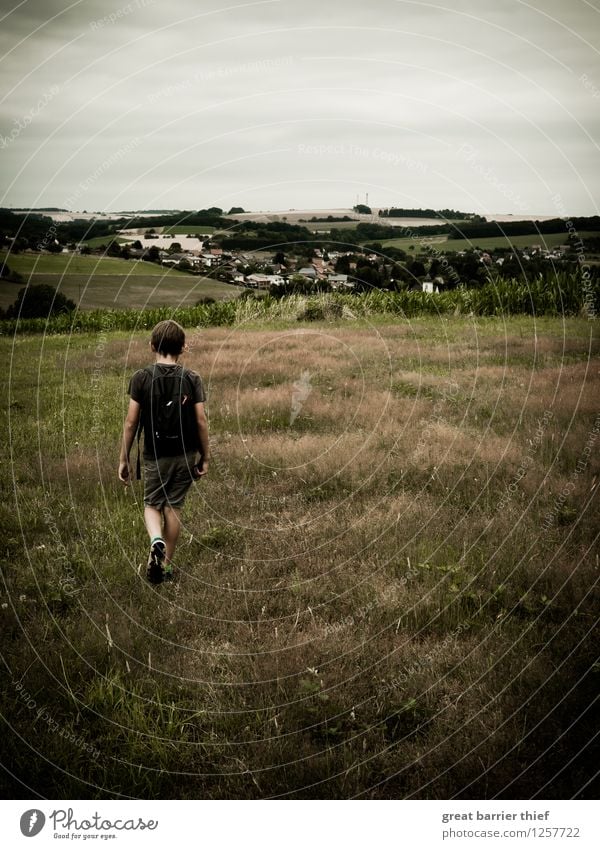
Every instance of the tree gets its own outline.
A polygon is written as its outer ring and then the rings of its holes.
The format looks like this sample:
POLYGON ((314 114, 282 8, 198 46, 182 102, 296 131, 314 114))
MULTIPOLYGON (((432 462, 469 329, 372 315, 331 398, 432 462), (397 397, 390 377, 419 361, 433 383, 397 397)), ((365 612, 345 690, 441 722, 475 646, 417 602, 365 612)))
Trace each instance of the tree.
POLYGON ((350 274, 350 256, 346 255, 342 255, 336 259, 335 266, 334 266, 336 273, 345 274, 350 274))
POLYGON ((139 240, 134 241, 132 247, 137 250, 142 250, 143 248, 142 242, 138 239, 139 240))
POLYGON ((270 285, 269 292, 273 297, 280 298, 286 295, 297 294, 303 294, 308 295, 320 292, 331 292, 331 287, 327 280, 313 280, 297 273, 290 276, 284 284, 280 285, 270 285))
POLYGON ((19 291, 16 301, 7 309, 7 318, 32 318, 45 317, 59 313, 69 312, 77 308, 75 303, 53 287, 47 284, 25 286, 19 291))
POLYGON ((417 278, 420 277, 425 276, 426 272, 425 266, 421 261, 417 259, 408 264, 407 267, 412 276, 417 278))
POLYGON ((182 249, 181 244, 178 242, 172 242, 168 250, 170 254, 176 253, 180 253, 182 249))
POLYGON ((372 211, 370 207, 364 204, 358 204, 353 207, 353 211, 359 214, 372 214, 372 211))
POLYGON ((241 207, 231 207, 227 215, 242 214, 246 211, 241 207))
POLYGON ((111 240, 106 250, 107 255, 113 257, 121 257, 121 248, 117 240, 111 240))
POLYGON ((147 253, 143 258, 147 261, 152 262, 160 262, 160 254, 159 249, 156 245, 152 245, 149 249, 147 253))
POLYGON ((15 271, 10 269, 9 266, 4 263, 0 263, 0 278, 7 281, 17 283, 22 282, 23 279, 21 274, 15 271))

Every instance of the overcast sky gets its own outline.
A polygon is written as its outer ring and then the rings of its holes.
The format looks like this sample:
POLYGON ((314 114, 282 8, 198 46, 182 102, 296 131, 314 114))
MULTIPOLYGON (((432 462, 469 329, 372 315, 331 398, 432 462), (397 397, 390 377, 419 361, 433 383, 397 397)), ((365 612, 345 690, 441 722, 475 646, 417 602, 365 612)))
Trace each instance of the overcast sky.
POLYGON ((53 0, 23 0, 1 14, 0 164, 2 206, 56 206, 79 210, 224 207, 238 205, 251 210, 349 207, 368 196, 371 206, 446 207, 483 213, 598 214, 600 118, 600 0, 454 0, 450 3, 401 0, 271 0, 238 4, 231 0, 82 0, 70 3, 53 0))

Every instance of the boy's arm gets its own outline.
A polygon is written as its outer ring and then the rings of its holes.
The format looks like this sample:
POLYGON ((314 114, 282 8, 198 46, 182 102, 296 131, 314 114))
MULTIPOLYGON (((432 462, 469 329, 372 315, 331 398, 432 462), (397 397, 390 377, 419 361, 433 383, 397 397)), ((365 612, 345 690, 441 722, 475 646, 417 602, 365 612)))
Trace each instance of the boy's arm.
POLYGON ((201 454, 201 463, 200 476, 206 474, 208 470, 209 450, 209 443, 208 424, 204 408, 204 402, 194 404, 198 434, 198 438, 199 450, 201 454))
POLYGON ((141 405, 136 401, 130 399, 128 408, 124 424, 119 465, 118 474, 120 480, 125 484, 129 483, 130 477, 129 458, 130 452, 137 430, 140 417, 141 405))

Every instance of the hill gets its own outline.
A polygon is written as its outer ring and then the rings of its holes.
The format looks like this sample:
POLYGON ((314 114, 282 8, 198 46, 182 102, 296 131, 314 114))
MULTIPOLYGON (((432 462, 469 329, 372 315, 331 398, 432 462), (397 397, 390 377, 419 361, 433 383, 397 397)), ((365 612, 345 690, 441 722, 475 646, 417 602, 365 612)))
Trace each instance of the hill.
MULTIPOLYGON (((15 301, 19 289, 29 281, 33 284, 51 284, 77 303, 82 311, 100 308, 123 309, 140 309, 165 305, 180 306, 191 306, 201 299, 210 297, 216 300, 226 300, 237 296, 244 290, 240 287, 226 284, 212 279, 171 270, 153 263, 106 257, 84 256, 69 254, 12 254, 9 259, 9 267, 23 276, 23 283, 0 281, 0 307, 5 309, 15 301)), ((6 260, 6 254, 0 253, 0 264, 6 260)))

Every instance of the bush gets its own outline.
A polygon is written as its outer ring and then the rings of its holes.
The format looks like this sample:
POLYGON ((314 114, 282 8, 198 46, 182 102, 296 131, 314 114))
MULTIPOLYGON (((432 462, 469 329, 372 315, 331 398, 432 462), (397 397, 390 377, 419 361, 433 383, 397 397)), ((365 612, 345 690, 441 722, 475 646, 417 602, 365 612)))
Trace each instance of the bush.
POLYGON ((343 314, 343 305, 340 301, 327 300, 323 299, 321 302, 311 301, 308 302, 305 309, 299 314, 297 320, 302 321, 309 321, 332 320, 341 318, 343 314))
POLYGON ((26 286, 19 291, 16 301, 8 309, 6 314, 8 318, 34 319, 52 316, 63 313, 68 313, 76 309, 76 304, 62 293, 57 291, 54 287, 46 284, 26 286))
POLYGON ((19 283, 23 281, 22 275, 18 272, 10 269, 9 266, 4 263, 0 266, 0 279, 10 282, 19 283))
MULTIPOLYGON (((372 290, 361 294, 330 293, 305 295, 293 294, 278 299, 270 295, 259 298, 252 292, 243 293, 238 299, 199 304, 193 307, 161 307, 142 310, 103 310, 68 312, 76 306, 70 301, 63 307, 58 295, 42 310, 33 314, 22 311, 14 310, 0 326, 0 334, 35 332, 58 333, 106 329, 137 330, 150 329, 160 320, 171 318, 188 327, 230 326, 241 322, 279 320, 336 320, 382 314, 401 316, 467 314, 486 316, 533 315, 585 315, 592 317, 600 300, 600 282, 595 277, 585 288, 581 276, 575 274, 559 273, 549 282, 540 278, 525 282, 514 280, 496 280, 476 289, 460 288, 433 294, 418 291, 372 290), (45 319, 34 317, 41 314, 45 319)), ((42 288, 54 293, 52 287, 29 287, 20 293, 42 288)))

